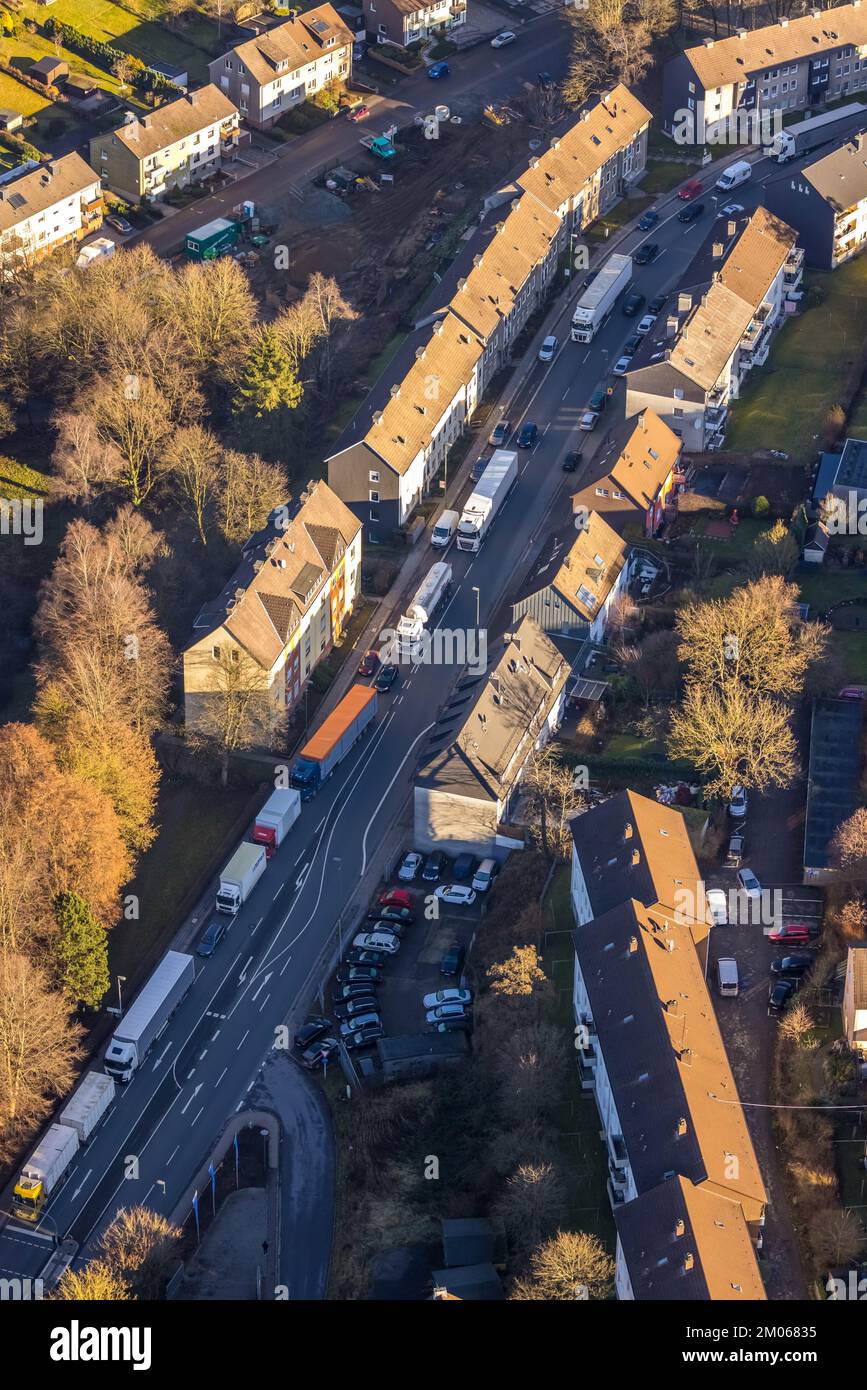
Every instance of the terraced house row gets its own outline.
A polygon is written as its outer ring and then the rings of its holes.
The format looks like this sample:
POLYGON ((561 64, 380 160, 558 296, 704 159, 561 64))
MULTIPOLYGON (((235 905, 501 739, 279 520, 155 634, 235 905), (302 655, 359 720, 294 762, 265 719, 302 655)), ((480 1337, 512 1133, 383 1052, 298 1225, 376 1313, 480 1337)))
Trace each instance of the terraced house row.
POLYGON ((328 484, 361 521, 367 541, 385 542, 410 516, 470 419, 489 384, 509 359, 515 341, 547 293, 561 257, 569 253, 576 236, 617 201, 645 167, 650 112, 621 84, 585 113, 514 181, 491 197, 473 244, 480 248, 452 286, 450 297, 421 323, 396 360, 395 382, 376 389, 328 461, 328 484))

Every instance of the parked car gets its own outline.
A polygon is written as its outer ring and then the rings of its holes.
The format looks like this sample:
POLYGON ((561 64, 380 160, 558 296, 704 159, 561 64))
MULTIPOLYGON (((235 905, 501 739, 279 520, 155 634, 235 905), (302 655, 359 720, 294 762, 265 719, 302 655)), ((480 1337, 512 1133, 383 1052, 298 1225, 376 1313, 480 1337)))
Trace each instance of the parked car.
POLYGON ((342 1020, 347 1020, 366 1013, 378 1012, 379 1008, 378 998, 375 994, 369 993, 355 999, 349 1000, 342 1004, 335 1006, 334 1011, 335 1017, 342 1020))
POLYGON ((431 1026, 430 1032, 442 1033, 459 1031, 468 1032, 472 1031, 473 1024, 472 1015, 465 1014, 465 1015, 442 1020, 431 1026))
POLYGON ((526 422, 522 427, 518 436, 517 442, 518 448, 531 449, 535 446, 539 433, 537 424, 530 422, 526 422))
POLYGON ((755 899, 760 897, 762 892, 761 884, 754 872, 750 868, 743 867, 738 871, 737 878, 740 889, 744 892, 749 899, 755 899))
POLYGON ((400 675, 399 668, 395 665, 389 664, 381 667, 374 682, 374 687, 378 693, 384 693, 391 689, 398 680, 400 675))
POLYGON ((814 955, 807 953, 793 953, 771 962, 771 972, 775 975, 801 979, 812 967, 815 962, 814 955))
POLYGON ((688 201, 694 198, 703 191, 703 184, 700 179, 694 178, 690 180, 677 192, 677 198, 683 201, 688 201))
POLYGON ((368 931, 375 934, 380 933, 393 936, 401 940, 405 934, 406 930, 406 924, 389 920, 377 919, 374 921, 368 921, 366 925, 368 931))
POLYGON ((603 387, 599 387, 592 395, 588 403, 588 410, 595 412, 600 413, 605 409, 608 399, 608 395, 607 390, 603 387))
POLYGON ((369 980, 362 980, 351 984, 337 984, 332 993, 332 1001, 335 1006, 342 1006, 354 999, 369 997, 374 990, 374 983, 369 980))
POLYGON ((481 457, 475 461, 471 468, 470 475, 470 480, 474 483, 478 482, 481 478, 490 460, 491 456, 481 457))
POLYGON ((694 203, 682 209, 678 214, 678 221, 684 224, 690 224, 696 221, 703 213, 705 209, 703 203, 694 203))
POLYGON ((442 876, 447 864, 446 856, 442 852, 436 851, 430 854, 426 859, 422 873, 422 879, 427 882, 437 882, 442 876))
POLYGON ((341 985, 350 985, 368 983, 374 984, 382 980, 382 971, 380 967, 372 966, 352 966, 338 971, 336 978, 336 982, 341 985))
POLYGON ((726 893, 720 889, 707 889, 706 898, 710 920, 714 926, 727 925, 728 921, 726 893))
POLYGON ((622 309, 623 314, 628 317, 634 317, 644 305, 645 301, 645 296, 637 291, 631 291, 625 298, 623 302, 622 309))
POLYGON ((571 473, 576 471, 581 463, 583 456, 583 451, 579 449, 568 451, 565 456, 562 465, 562 472, 571 473))
POLYGON ((719 216, 735 217, 745 212, 744 206, 735 202, 724 205, 719 211, 719 216))
POLYGON ((516 35, 514 32, 506 30, 499 33, 490 41, 491 46, 495 48, 500 48, 509 44, 515 41, 516 35))
POLYGON ((591 410, 582 413, 578 422, 578 427, 581 431, 590 432, 596 427, 599 419, 599 413, 591 410))
POLYGON ((588 288, 599 274, 599 269, 592 269, 587 275, 582 283, 580 289, 582 293, 588 288))
POLYGON ((408 852, 404 857, 400 865, 398 872, 398 878, 402 881, 411 881, 415 879, 418 874, 423 862, 423 856, 417 852, 408 852))
POLYGON ((512 427, 510 421, 504 418, 499 420, 494 429, 488 437, 489 444, 496 448, 501 448, 505 446, 512 432, 512 427))
POLYGON ((789 923, 775 927, 768 933, 768 937, 771 942, 778 945, 799 946, 808 946, 819 933, 818 926, 814 926, 804 923, 789 923))
POLYGON ((314 1016, 299 1028, 294 1037, 294 1047, 300 1051, 309 1047, 314 1042, 329 1032, 332 1027, 332 1021, 328 1017, 314 1016))
POLYGON ((324 1037, 303 1052, 300 1059, 303 1065, 308 1069, 314 1069, 320 1065, 325 1066, 339 1051, 339 1041, 333 1037, 324 1037))
POLYGON ((647 313, 642 318, 635 329, 638 335, 643 336, 649 333, 655 321, 656 316, 651 313, 647 313))
POLYGON ((389 960, 386 952, 360 948, 355 948, 348 953, 344 964, 349 967, 358 966, 382 966, 389 960))
POLYGON ((450 72, 449 62, 441 61, 433 64, 427 68, 427 75, 430 80, 437 80, 449 76, 450 72))
POLYGON ((208 958, 213 955, 217 947, 225 934, 227 925, 226 918, 222 917, 213 919, 206 928, 196 948, 196 954, 201 957, 208 958))
POLYGON ((538 357, 539 361, 545 363, 552 361, 557 350, 558 344, 557 336, 549 335, 544 340, 539 350, 538 357))
POLYGON ((380 905, 368 912, 368 920, 382 920, 404 924, 411 923, 415 920, 413 913, 405 907, 392 907, 380 905))
POLYGON ((648 209, 640 218, 638 224, 639 231, 649 231, 659 221, 659 212, 653 209, 648 209))
POLYGON ((347 1038, 359 1030, 375 1024, 381 1026, 381 1018, 377 1012, 371 1011, 346 1020, 340 1024, 340 1034, 342 1038, 347 1038))
POLYGON ((640 344, 641 340, 641 335, 637 332, 632 334, 623 345, 623 354, 631 357, 635 354, 640 344))
POLYGON ((660 248, 658 243, 650 242, 645 242, 637 251, 633 258, 635 264, 640 265, 645 265, 650 263, 658 256, 660 248))
POLYGON ((440 973, 447 977, 453 977, 459 975, 465 958, 465 948, 457 943, 453 943, 444 954, 441 960, 440 973))
POLYGON ((472 991, 455 987, 450 987, 423 996, 422 1004, 425 1009, 433 1009, 448 1004, 469 1005, 473 998, 472 991))
POLYGON ((735 819, 742 819, 746 816, 748 800, 746 791, 741 785, 736 785, 732 789, 729 806, 729 814, 735 819))
POLYGON ((471 887, 477 892, 485 893, 492 885, 499 871, 499 863, 494 859, 489 857, 482 860, 473 876, 471 887))
POLYGON ((628 370, 632 360, 632 355, 628 354, 624 354, 616 361, 612 369, 613 375, 620 377, 625 376, 628 370))
POLYGON ((537 85, 544 90, 549 90, 554 87, 555 81, 551 74, 546 71, 541 71, 537 73, 537 85))
POLYGON ((105 218, 105 223, 111 227, 122 235, 126 236, 134 233, 134 228, 130 222, 124 217, 117 213, 112 213, 105 218))
POLYGON ((425 1017, 427 1023, 435 1023, 447 1019, 466 1016, 466 1011, 461 1003, 452 1003, 427 1010, 425 1017))
POLYGON ((353 939, 352 946, 360 950, 371 950, 389 955, 393 955, 397 953, 400 947, 400 943, 397 937, 392 934, 386 935, 382 933, 361 933, 353 939))
POLYGON ((413 905, 413 899, 411 893, 407 890, 398 888, 388 890, 380 894, 378 898, 378 902, 380 906, 387 907, 391 906, 411 909, 413 905))
POLYGON ((658 316, 665 305, 668 297, 666 294, 659 294, 651 299, 648 305, 648 311, 658 316))
POLYGON ((473 889, 460 884, 446 884, 438 887, 435 891, 436 895, 440 900, 453 905, 470 905, 475 901, 477 894, 473 889))
POLYGON ((366 119, 370 114, 370 107, 363 103, 347 111, 347 119, 354 123, 366 119))
POLYGON ((475 856, 469 853, 465 853, 457 856, 454 862, 452 870, 453 877, 457 880, 461 881, 472 878, 475 871, 477 862, 475 856))
POLYGON ((351 1032, 342 1040, 347 1051, 356 1051, 372 1045, 377 1039, 385 1035, 385 1031, 381 1022, 369 1024, 351 1032))
POLYGON ((736 869, 740 869, 744 850, 744 837, 742 833, 738 831, 730 837, 728 849, 725 861, 725 867, 736 869))
POLYGON ((780 980, 773 984, 769 992, 768 1011, 768 1016, 779 1016, 784 1012, 796 990, 796 982, 792 980, 780 980))
POLYGON ((365 677, 375 674, 380 664, 380 658, 378 652, 371 650, 365 654, 360 663, 358 669, 358 675, 365 677))

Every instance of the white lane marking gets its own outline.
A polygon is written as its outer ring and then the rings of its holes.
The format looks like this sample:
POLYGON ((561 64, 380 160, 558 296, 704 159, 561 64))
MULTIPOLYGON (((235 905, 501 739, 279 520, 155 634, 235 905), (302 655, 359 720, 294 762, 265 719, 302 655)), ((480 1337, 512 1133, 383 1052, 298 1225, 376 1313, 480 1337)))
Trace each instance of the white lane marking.
POLYGON ((220 1083, 227 1072, 227 1068, 224 1068, 220 1075, 215 1083, 215 1087, 219 1087, 220 1083))
POLYGON ((310 863, 306 863, 300 873, 295 884, 295 891, 298 893, 303 886, 310 868, 310 863))
POLYGON ((219 1037, 221 1030, 218 1028, 212 1036, 211 1041, 215 1042, 218 1037, 219 1037))
POLYGON ((246 978, 246 973, 254 958, 251 954, 243 968, 238 979, 238 984, 243 984, 246 978))
POLYGON ((89 1169, 82 1179, 79 1185, 72 1194, 73 1200, 78 1197, 78 1196, 83 1189, 92 1174, 93 1170, 89 1169))
POLYGON ((195 1126, 198 1120, 203 1113, 204 1109, 203 1105, 191 1121, 191 1126, 195 1126))
POLYGON ((270 991, 265 997, 262 1002, 260 1006, 259 1011, 261 1013, 268 1001, 270 997, 270 991))
POLYGON ((156 1071, 171 1049, 173 1045, 170 1041, 166 1046, 162 1054, 154 1062, 151 1071, 156 1071))
POLYGON ((169 1157, 167 1161, 167 1166, 171 1164, 172 1161, 178 1152, 181 1145, 177 1145, 169 1157))
POLYGON ((180 1112, 181 1114, 185 1114, 189 1106, 198 1095, 201 1089, 203 1083, 199 1083, 193 1091, 187 1102, 182 1108, 180 1112))
POLYGON ((273 972, 268 972, 262 979, 255 993, 252 995, 251 1002, 255 1002, 262 990, 271 978, 273 972))
POLYGON ((285 886, 285 879, 280 885, 277 890, 273 896, 272 901, 276 901, 277 898, 282 891, 285 886))
POLYGON ((249 1028, 243 1036, 237 1046, 236 1050, 239 1051, 243 1045, 249 1035, 249 1028))

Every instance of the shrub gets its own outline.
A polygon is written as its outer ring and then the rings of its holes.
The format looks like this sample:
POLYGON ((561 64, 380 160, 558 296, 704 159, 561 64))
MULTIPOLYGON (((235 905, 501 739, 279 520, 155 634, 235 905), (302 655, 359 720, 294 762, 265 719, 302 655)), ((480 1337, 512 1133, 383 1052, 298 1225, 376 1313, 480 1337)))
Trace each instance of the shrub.
POLYGON ((768 499, 764 495, 759 495, 753 500, 752 507, 754 517, 762 517, 768 514, 770 507, 768 499))

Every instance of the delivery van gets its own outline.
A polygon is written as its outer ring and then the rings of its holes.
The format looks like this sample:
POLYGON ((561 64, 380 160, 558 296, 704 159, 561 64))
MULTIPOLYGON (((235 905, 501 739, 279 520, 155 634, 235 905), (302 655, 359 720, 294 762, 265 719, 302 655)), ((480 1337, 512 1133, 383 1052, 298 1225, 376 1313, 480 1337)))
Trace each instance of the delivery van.
POLYGON ((716 187, 727 192, 737 187, 750 179, 752 171, 751 166, 746 160, 740 160, 727 167, 716 181, 716 187))
POLYGON ((450 543, 457 530, 460 517, 458 512, 453 510, 444 510, 432 530, 431 543, 435 548, 446 548, 450 543))
POLYGON ((718 989, 721 996, 726 997, 736 997, 739 992, 739 979, 737 962, 735 958, 720 958, 717 963, 717 973, 718 989))

